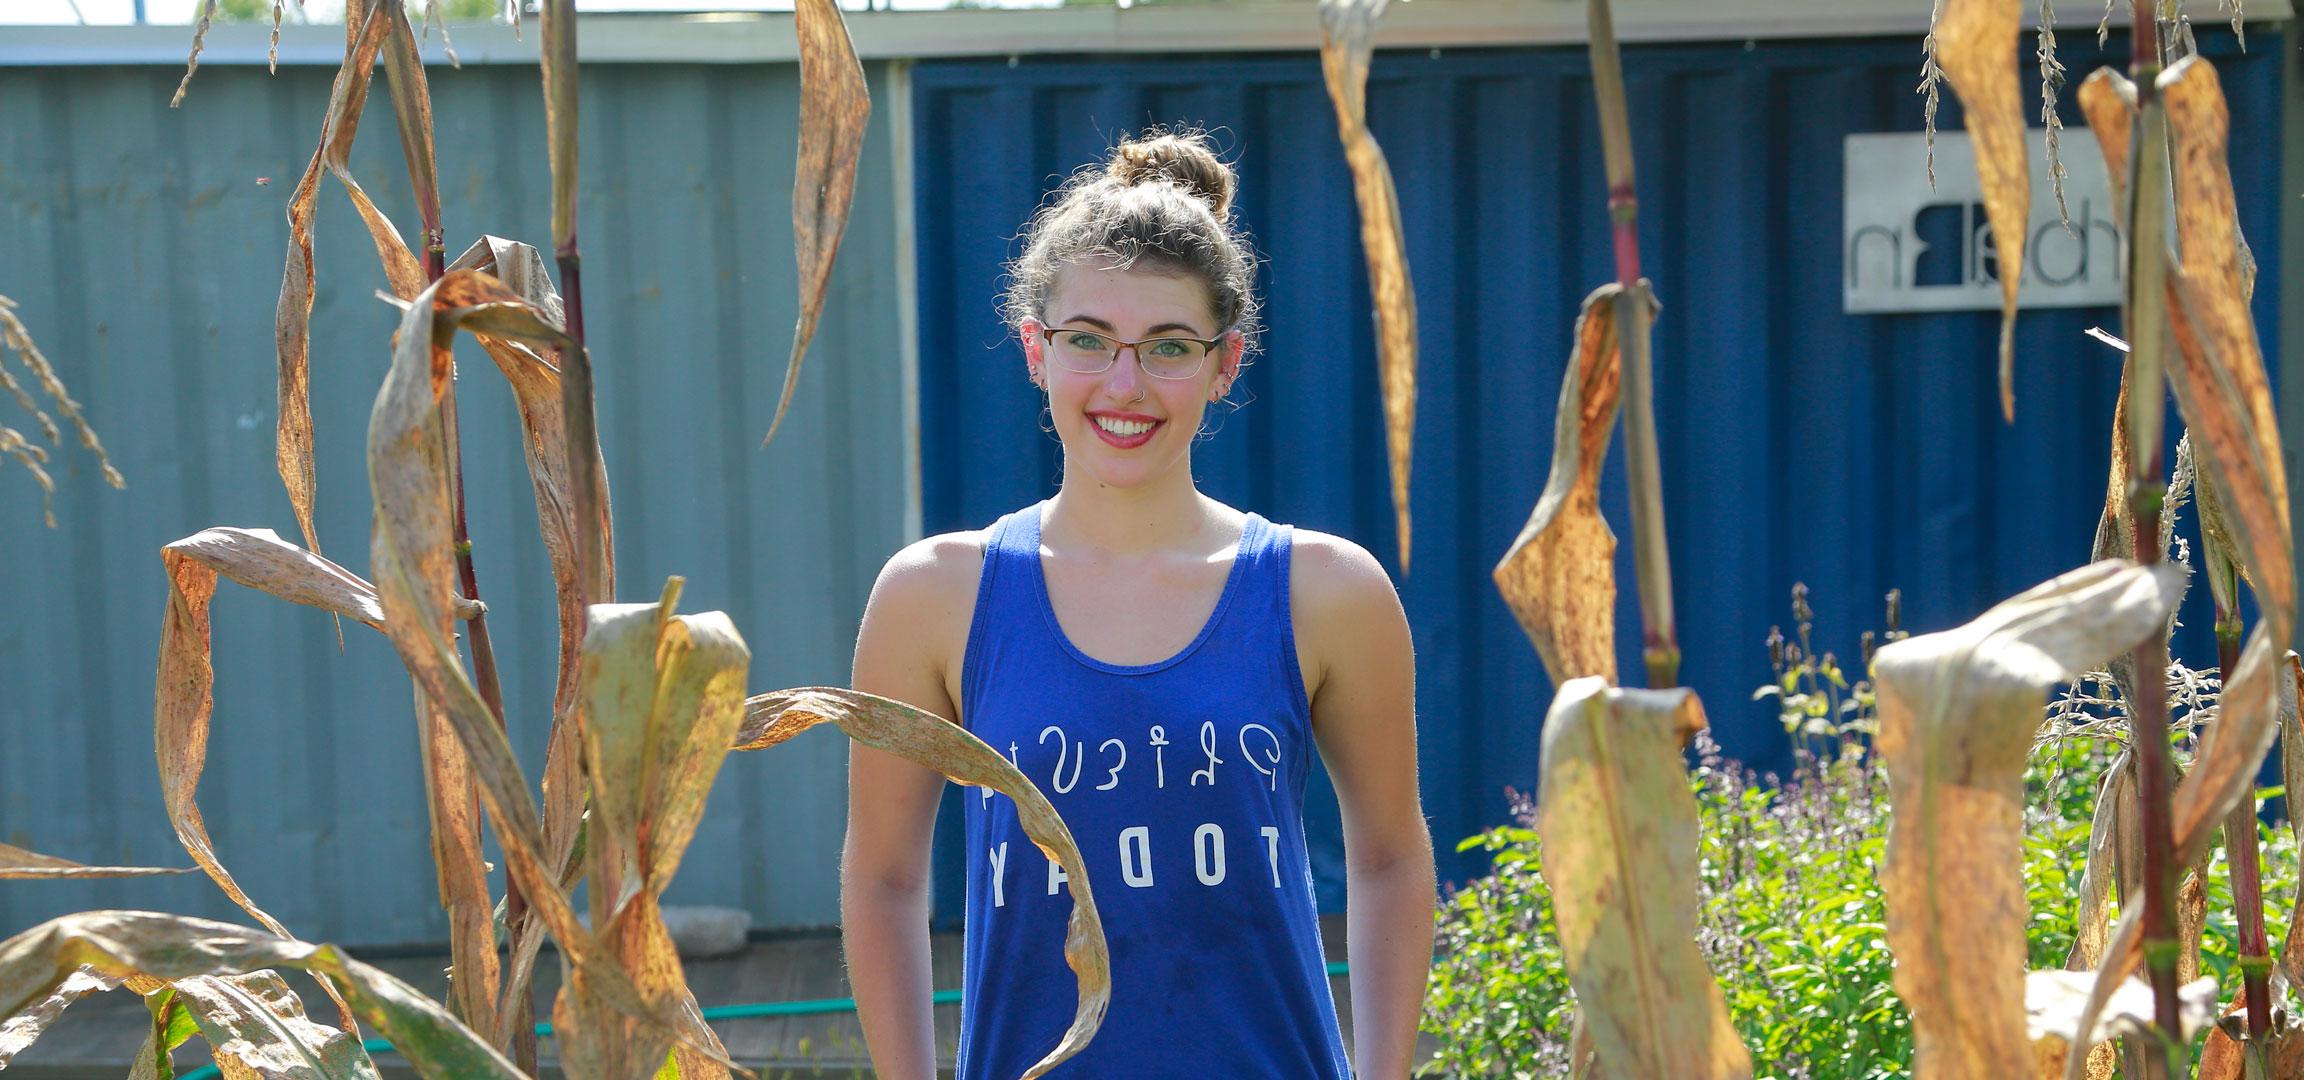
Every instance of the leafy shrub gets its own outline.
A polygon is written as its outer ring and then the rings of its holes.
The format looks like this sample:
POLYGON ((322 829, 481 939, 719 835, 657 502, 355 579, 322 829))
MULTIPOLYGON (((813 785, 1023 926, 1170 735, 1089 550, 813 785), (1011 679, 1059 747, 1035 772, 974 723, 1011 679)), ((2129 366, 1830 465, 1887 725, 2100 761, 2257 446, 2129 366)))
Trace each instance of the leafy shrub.
MULTIPOLYGON (((1732 1016, 1753 1055, 1757 1075, 1785 1080, 1893 1080, 1910 1076, 1911 1037, 1908 1015, 1894 990, 1877 868, 1884 854, 1888 781, 1860 738, 1804 740, 1793 776, 1760 778, 1722 758, 1716 745, 1700 735, 1691 783, 1700 811, 1701 948, 1719 978, 1732 1016), (1815 741, 1840 747, 1828 757, 1809 750, 1815 741)), ((1491 830, 1458 845, 1494 853, 1494 872, 1462 888, 1441 908, 1439 938, 1443 954, 1431 976, 1423 1025, 1441 1044, 1419 1076, 1530 1077, 1566 1076, 1573 1008, 1548 892, 1543 885, 1531 804, 1515 799, 1516 824, 1491 830)), ((2100 737, 2057 737, 2041 743, 2029 762, 2024 876, 2032 911, 2028 962, 2032 968, 2061 968, 2074 936, 2074 901, 2084 869, 2096 788, 2118 747, 2100 737)), ((2203 972, 2232 987, 2236 939, 2227 869, 2219 845, 2204 877, 2209 912, 2201 948, 2203 972)), ((2262 829, 2267 909, 2284 913, 2296 898, 2297 844, 2284 827, 2262 829)))

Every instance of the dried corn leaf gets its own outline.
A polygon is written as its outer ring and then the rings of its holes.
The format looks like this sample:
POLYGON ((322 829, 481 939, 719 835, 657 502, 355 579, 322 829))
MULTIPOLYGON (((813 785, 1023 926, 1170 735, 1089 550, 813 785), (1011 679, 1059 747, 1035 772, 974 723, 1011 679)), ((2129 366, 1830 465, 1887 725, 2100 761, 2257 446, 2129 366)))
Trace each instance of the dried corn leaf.
POLYGON ((1064 823, 1040 791, 1009 760, 960 726, 901 702, 846 689, 815 687, 779 691, 747 698, 743 723, 733 740, 733 750, 757 750, 777 745, 821 723, 833 723, 853 740, 936 770, 959 783, 996 790, 1014 800, 1023 829, 1048 859, 1060 865, 1070 879, 1074 906, 1063 951, 1078 981, 1078 1004, 1072 1025, 1058 1045, 1023 1075, 1023 1080, 1038 1078, 1078 1052, 1096 1033, 1110 1000, 1110 964, 1106 941, 1081 854, 1064 823))
POLYGON ((2186 983, 2200 977, 2200 946, 2206 918, 2206 899, 2205 886, 2201 875, 2204 871, 2208 850, 2204 848, 2200 862, 2185 871, 2176 896, 2177 935, 2178 951, 2177 976, 2179 983, 2186 983))
MULTIPOLYGON (((2135 557, 2133 508, 2127 493, 2133 468, 2129 436, 2128 400, 2135 375, 2135 361, 2132 354, 2123 353, 2120 385, 2110 432, 2111 451, 2106 494, 2092 545, 2091 556, 2094 561, 2116 558, 2131 559, 2135 557)), ((2113 671, 2124 692, 2133 692, 2133 680, 2124 666, 2113 671)))
MULTIPOLYGON (((2245 990, 2236 990, 2225 1012, 2223 1021, 2212 1027, 2202 1047, 2199 1062, 2193 1080, 2290 1080, 2304 1075, 2304 1023, 2286 1009, 2275 1007, 2273 1014, 2273 1028, 2258 1045, 2262 1050, 2263 1072, 2251 1073, 2246 1059, 2247 1049, 2227 1031, 2227 1024, 2242 1032, 2246 1029, 2245 990)), ((2284 999, 2283 990, 2276 980, 2272 992, 2275 1003, 2284 999)))
POLYGON ((1963 627, 1891 643, 1876 654, 1873 665, 1881 713, 1879 749, 1891 780, 1891 824, 1881 876, 1887 899, 1887 937, 1896 959, 1895 985, 1913 1015, 1915 1080, 2029 1075, 2034 1072, 2034 1052, 2023 1028, 2026 899, 2022 878, 2022 770, 2049 686, 2072 678, 2158 629, 2183 593, 2183 568, 2107 560, 2061 575, 1997 605, 1963 627))
POLYGON ((390 23, 381 56, 388 78, 389 95, 417 207, 424 218, 425 235, 422 239, 427 251, 436 250, 441 238, 433 233, 439 227, 440 197, 434 149, 433 118, 426 76, 416 37, 404 5, 385 2, 379 13, 390 23))
POLYGON ((19 879, 62 879, 128 877, 191 873, 197 868, 171 868, 116 866, 90 866, 0 843, 0 880, 19 879))
POLYGON ((1937 45, 1935 58, 1962 101, 1964 124, 1973 141, 1980 181, 1993 239, 2003 296, 1999 362, 2001 401, 2006 419, 2013 423, 2013 327, 2029 222, 2030 192, 2024 113, 2016 53, 2023 15, 2022 0, 1944 0, 1932 32, 1937 45))
MULTIPOLYGON (((2294 650, 2284 656, 2284 672, 2281 682, 2280 740, 2284 791, 2304 793, 2304 720, 2300 720, 2299 700, 2304 698, 2304 662, 2294 650)), ((2290 919, 2280 954, 2280 970, 2291 985, 2304 984, 2304 898, 2291 905, 2290 919)), ((2283 796, 2286 813, 2293 836, 2304 845, 2304 813, 2297 812, 2304 796, 2283 796)))
POLYGON ((1620 286, 1609 283, 1586 297, 1575 327, 1575 348, 1567 363, 1555 415, 1554 450, 1549 478, 1527 525, 1492 573, 1497 586, 1536 648, 1555 684, 1593 674, 1616 683, 1613 613, 1615 590, 1613 567, 1616 538, 1598 509, 1598 483, 1618 411, 1621 372, 1615 316, 1620 286))
POLYGON ((2257 598, 2262 615, 2219 699, 2218 716, 2175 797, 2175 825, 2180 858, 2193 863, 2233 805, 2246 796, 2277 731, 2283 653, 2294 625, 2295 581, 2288 494, 2277 415, 2240 275, 2233 195, 2226 159, 2228 120, 2214 68, 2196 57, 2170 67, 2160 80, 2177 159, 2177 226, 2186 259, 2170 280, 2180 302, 2170 307, 2178 348, 2171 375, 2205 484, 2214 483, 2230 540, 2227 552, 2257 598))
POLYGON ((1543 725, 1537 828, 1543 848, 1543 875, 1552 892, 1565 962, 1579 1011, 1595 1045, 1598 1070, 1610 1077, 1669 1077, 1699 1080, 1750 1078, 1753 1067, 1728 1015, 1721 991, 1697 946, 1697 811, 1680 752, 1686 740, 1706 724, 1699 699, 1690 691, 1611 689, 1602 677, 1586 675, 1562 684, 1543 725))
POLYGON ((394 293, 404 299, 413 297, 424 284, 423 271, 389 220, 374 206, 349 169, 348 157, 366 100, 377 56, 392 22, 374 14, 389 5, 368 0, 348 0, 345 9, 346 53, 334 81, 318 146, 292 194, 287 211, 290 234, 275 326, 278 361, 278 408, 276 462, 308 549, 319 553, 313 510, 316 491, 313 424, 309 402, 310 324, 315 278, 312 225, 322 167, 342 181, 374 242, 394 293))
MULTIPOLYGON (((448 273, 407 308, 398 334, 392 363, 371 418, 369 466, 377 507, 372 559, 384 608, 393 614, 385 629, 426 695, 444 712, 468 753, 515 878, 563 940, 581 941, 555 869, 539 857, 540 835, 535 809, 508 743, 472 687, 453 646, 451 608, 456 586, 437 404, 452 374, 448 337, 468 309, 516 305, 518 298, 494 279, 472 270, 448 273)), ((537 318, 529 332, 549 340, 559 332, 537 318)))
MULTIPOLYGON (((291 936, 248 900, 216 857, 194 798, 206 757, 208 725, 213 704, 213 673, 207 607, 219 574, 280 598, 326 610, 382 630, 383 611, 372 586, 331 561, 293 546, 271 531, 217 527, 180 540, 163 549, 164 564, 177 591, 163 635, 162 681, 156 703, 156 743, 171 819, 187 849, 236 902, 283 936, 291 936)), ((475 810, 468 816, 440 804, 432 755, 460 756, 460 750, 427 744, 427 791, 433 794, 434 843, 457 945, 458 972, 480 972, 495 962, 490 913, 475 810), (450 850, 464 853, 456 862, 445 858, 450 850)), ((461 768, 452 762, 447 767, 454 776, 461 768)))
POLYGON ((2068 971, 2091 971, 2100 964, 2115 910, 2113 884, 2116 879, 2121 881, 2120 895, 2134 895, 2128 879, 2141 866, 2137 831, 2132 827, 2138 800, 2133 752, 2124 748, 2104 774, 2094 809, 2087 855, 2075 912, 2075 935, 2065 963, 2068 971))
POLYGON ((2115 206, 2125 206, 2129 148, 2136 111, 2136 91, 2133 83, 2112 67, 2099 67, 2084 81, 2078 94, 2081 109, 2098 143, 2112 187, 2112 201, 2115 206))
POLYGON ((1375 28, 1389 0, 1320 0, 1318 10, 1322 26, 1321 63, 1327 90, 1336 111, 1340 138, 1353 181, 1378 337, 1378 358, 1393 501, 1396 513, 1401 567, 1405 573, 1410 563, 1411 536, 1409 495, 1416 394, 1417 316, 1394 181, 1384 153, 1366 126, 1366 86, 1375 28))
POLYGON ((458 742, 444 713, 419 690, 414 693, 437 885, 450 928, 451 976, 450 1006, 462 1023, 492 1036, 498 1028, 494 1005, 501 980, 494 920, 494 902, 487 879, 488 867, 482 845, 481 807, 468 756, 458 742))
POLYGON ((422 1075, 505 1080, 524 1080, 515 1068, 441 1007, 387 973, 341 954, 335 947, 288 940, 245 927, 196 918, 131 911, 88 911, 48 921, 0 943, 0 1017, 15 1017, 30 1004, 47 998, 83 967, 136 986, 139 978, 173 983, 201 976, 244 974, 270 968, 298 968, 328 977, 322 983, 340 985, 359 1015, 422 1075))
MULTIPOLYGON (((724 1055, 696 1008, 658 904, 701 817, 706 799, 742 718, 749 651, 726 614, 674 615, 682 579, 670 578, 659 603, 593 605, 582 668, 585 759, 594 799, 586 850, 594 925, 602 928, 602 942, 654 1007, 698 1018, 692 1029, 724 1055)), ((638 1076, 660 1065, 671 1046, 670 1033, 648 1031, 586 999, 587 977, 580 971, 555 1005, 564 1056, 603 1076, 638 1076)), ((684 1080, 727 1074, 706 1060, 682 1066, 684 1080)))
POLYGON ((796 0, 794 19, 799 48, 801 105, 799 145, 793 193, 794 248, 799 272, 799 311, 787 371, 777 408, 764 443, 776 434, 795 392, 804 356, 818 323, 853 199, 857 166, 870 113, 869 89, 836 0, 796 0))
MULTIPOLYGON (((2245 1057, 2240 1043, 2225 1033, 2224 1024, 2236 1022, 2245 1025, 2245 988, 2236 991, 2205 1039, 2192 1080, 2244 1080, 2245 1057)), ((2058 1058, 2059 1071, 2063 1062, 2058 1058)))
MULTIPOLYGON (((166 809, 179 841, 229 898, 273 932, 293 942, 294 935, 250 899, 219 861, 195 799, 204 768, 214 701, 214 677, 209 607, 220 574, 272 595, 379 627, 382 613, 373 587, 334 563, 286 543, 270 531, 213 527, 162 548, 163 567, 170 583, 155 689, 155 751, 166 809)), ((337 998, 347 1031, 355 1027, 347 1002, 337 998)))
MULTIPOLYGON (((543 782, 542 823, 546 863, 567 866, 585 806, 577 709, 578 655, 587 620, 578 556, 579 537, 559 371, 545 356, 521 341, 478 333, 476 338, 509 382, 520 417, 524 455, 533 488, 541 536, 554 582, 560 632, 558 673, 543 782)), ((450 263, 449 270, 479 270, 495 277, 552 326, 565 326, 563 308, 542 255, 531 245, 487 235, 450 263)), ((508 1005, 526 997, 545 927, 526 911, 507 928, 514 939, 501 999, 506 1023, 513 1014, 508 1005)), ((612 533, 607 490, 600 490, 598 530, 602 566, 613 582, 612 533)), ((592 449, 596 476, 605 474, 596 444, 592 449)))
POLYGON ((1568 1080, 1604 1080, 1599 1071, 1596 1059, 1596 1049, 1590 1027, 1579 1013, 1572 1024, 1569 1051, 1570 1072, 1568 1080))
POLYGON ((213 527, 167 545, 163 550, 164 564, 192 562, 239 583, 284 600, 321 609, 382 630, 383 613, 374 586, 330 560, 290 544, 272 530, 213 527))
MULTIPOLYGON (((2135 558, 2133 507, 2128 493, 2133 469, 2129 401, 2138 363, 2132 351, 2123 347, 2121 382, 2113 419, 2107 492, 2092 550, 2092 559, 2135 558)), ((2127 151, 2136 114, 2134 85, 2111 67, 2101 67, 2091 74, 2079 90, 2078 99, 2103 155, 2116 206, 2124 206, 2128 171, 2127 151)), ((2135 684, 2132 656, 2114 656, 2108 666, 2124 698, 2134 698, 2135 684)), ((2164 514, 2164 530, 2173 517, 2164 514)), ((2128 798, 2135 798, 2131 784, 2128 798)))
POLYGON ((667 1029, 675 1022, 645 1004, 630 980, 596 952, 594 936, 577 923, 558 865, 547 860, 538 812, 506 735, 470 681, 453 642, 452 615, 456 584, 447 484, 438 403, 452 376, 450 340, 460 322, 496 337, 562 346, 573 343, 500 282, 476 271, 454 271, 443 276, 408 305, 395 340, 393 359, 371 416, 368 459, 376 511, 371 560, 387 621, 384 629, 422 692, 443 711, 468 756, 510 873, 571 964, 585 972, 588 986, 605 1007, 667 1029))
POLYGON ((15 1056, 36 1041, 70 1005, 87 996, 116 989, 120 984, 120 980, 88 968, 82 968, 73 972, 43 998, 23 1006, 14 1014, 0 1014, 0 1069, 4 1069, 15 1056))
MULTIPOLYGON (((2027 1033, 2034 1047, 2034 1075, 2049 1078, 2059 1075, 2075 1035, 2082 1028, 2079 1017, 2091 989, 2093 973, 2078 971, 2033 971, 2026 974, 2024 987, 2027 1033)), ((2092 1020, 2085 1045, 2097 1046, 2115 1037, 2144 1035, 2153 1030, 2155 1006, 2152 989, 2140 979, 2129 979, 2120 986, 2110 1005, 2092 1020)), ((2184 983, 2177 989, 2180 1021, 2188 1036, 2213 1022, 2217 1003, 2217 985, 2212 977, 2184 983)), ((2111 1074, 2090 1072, 2092 1078, 2111 1074)))
POLYGON ((604 838, 633 853, 646 890, 661 896, 703 815, 706 798, 744 714, 743 683, 751 653, 725 612, 673 615, 679 579, 673 578, 659 604, 594 605, 583 667, 586 761, 593 788, 593 844, 606 848, 604 838))
POLYGON ((668 1050, 678 1063, 676 1075, 683 1080, 727 1080, 730 1061, 710 1026, 704 1022, 685 983, 675 944, 663 923, 658 898, 644 889, 626 902, 601 938, 601 946, 652 1002, 672 1010, 681 1021, 677 1033, 688 1045, 673 1046, 674 1030, 639 1023, 610 1009, 593 989, 593 978, 582 968, 568 972, 568 980, 554 1002, 553 1016, 563 1068, 572 1076, 662 1076, 668 1050))
MULTIPOLYGON (((381 1077, 358 1036, 308 1020, 302 1004, 276 971, 264 970, 237 975, 199 975, 173 980, 170 985, 209 1043, 220 1064, 228 1058, 247 1075, 273 1080, 358 1080, 381 1077)), ((228 1077, 236 1070, 224 1069, 228 1077)))

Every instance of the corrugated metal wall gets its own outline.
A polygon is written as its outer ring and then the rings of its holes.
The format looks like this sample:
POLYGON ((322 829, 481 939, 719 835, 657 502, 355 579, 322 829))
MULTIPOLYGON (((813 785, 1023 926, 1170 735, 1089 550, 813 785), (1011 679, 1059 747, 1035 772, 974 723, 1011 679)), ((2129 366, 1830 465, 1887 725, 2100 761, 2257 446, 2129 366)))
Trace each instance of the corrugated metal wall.
MULTIPOLYGON (((2086 558, 2102 492, 2117 360, 2080 331, 2118 322, 2113 310, 2027 311, 2018 323, 2018 423, 2000 423, 1993 383, 1997 314, 1848 316, 1841 314, 1842 136, 1921 128, 1916 40, 1629 47, 1626 52, 1639 169, 1643 258, 1666 306, 1655 336, 1662 457, 1686 682, 1702 691, 1721 742, 1754 765, 1781 766, 1786 745, 1771 708, 1748 697, 1770 675, 1761 638, 1787 615, 1789 586, 1810 583, 1822 647, 1854 655, 1859 631, 1880 626, 1882 593, 1901 586, 1909 629, 1939 630, 2086 558)), ((1239 160, 1242 216, 1267 256, 1268 349, 1241 384, 1254 397, 1197 456, 1203 489, 1237 505, 1360 540, 1396 568, 1363 265, 1349 186, 1316 58, 1156 58, 1102 61, 923 64, 916 72, 925 524, 929 531, 975 527, 1053 490, 1059 449, 1035 424, 1038 403, 992 307, 1000 261, 1041 194, 1072 168, 1099 159, 1117 133, 1158 121, 1208 126, 1239 160)), ((1552 412, 1578 300, 1611 275, 1602 166, 1583 49, 1379 55, 1369 91, 1371 122, 1395 169, 1420 311, 1421 369, 1414 485, 1415 571, 1400 584, 1417 640, 1424 803, 1440 848, 1506 817, 1505 787, 1532 788, 1548 680, 1487 575, 1525 521, 1546 476, 1552 412)), ((2277 34, 2255 33, 2255 52, 2231 57, 2228 31, 2203 28, 2232 100, 2235 176, 2245 228, 2265 262, 2256 301, 2267 344, 2276 336, 2280 91, 2277 34)), ((1310 817, 1324 905, 1341 901, 1341 846, 1324 789, 1310 817)), ((1618 624, 1623 671, 1640 671, 1628 542, 1620 548, 1618 624)), ((958 917, 958 850, 941 848, 940 912, 958 917)), ((1618 450, 1603 503, 1620 536, 1629 537, 1618 450)), ((2088 34, 2063 38, 2075 81, 2100 61, 2088 34)), ((1442 877, 1463 877, 1475 864, 1443 855, 1442 877)))
MULTIPOLYGON (((0 68, 0 281, 97 424, 130 488, 107 490, 76 448, 58 455, 58 530, 41 528, 36 491, 19 468, 0 468, 0 838, 84 861, 187 865, 164 819, 151 750, 153 664, 165 594, 158 547, 213 523, 297 531, 274 468, 273 312, 285 243, 284 204, 317 138, 332 68, 203 68, 180 112, 165 107, 180 68, 0 68)), ((796 306, 788 196, 799 106, 793 66, 593 66, 585 70, 581 212, 588 313, 625 598, 655 596, 666 573, 686 574, 685 610, 727 609, 751 643, 755 688, 845 681, 854 631, 877 564, 904 540, 907 493, 895 198, 885 64, 870 70, 878 108, 829 305, 793 410, 774 447, 758 449, 779 392, 796 306)), ((360 943, 442 940, 406 677, 380 636, 350 625, 340 654, 327 617, 226 583, 214 607, 218 705, 202 803, 222 857, 254 898, 303 935, 360 943)), ((670 899, 745 906, 762 925, 834 922, 846 751, 834 733, 731 760, 670 899)), ((490 603, 515 741, 537 777, 553 679, 552 598, 509 397, 490 363, 472 350, 461 382, 468 485, 482 594, 490 603)), ((334 181, 321 191, 313 371, 323 547, 356 572, 367 567, 366 423, 397 314, 371 295, 383 282, 371 247, 334 181)), ((547 245, 549 204, 538 81, 532 66, 432 72, 451 256, 483 229, 547 245)), ((70 909, 120 905, 231 917, 235 912, 203 876, 0 887, 0 934, 70 909)), ((380 80, 354 160, 358 177, 406 233, 418 226, 380 80)), ((13 404, 0 404, 0 422, 25 427, 13 404)))

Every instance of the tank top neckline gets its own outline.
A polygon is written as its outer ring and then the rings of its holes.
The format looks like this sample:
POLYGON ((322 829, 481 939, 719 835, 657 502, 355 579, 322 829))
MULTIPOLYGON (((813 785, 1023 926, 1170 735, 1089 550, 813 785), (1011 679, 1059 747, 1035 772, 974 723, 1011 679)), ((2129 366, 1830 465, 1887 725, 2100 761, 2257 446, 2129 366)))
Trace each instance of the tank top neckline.
POLYGON ((1091 656, 1074 643, 1064 629, 1054 609, 1041 555, 1041 523, 1047 504, 1046 500, 1021 512, 1022 537, 1017 551, 1029 560, 1029 577, 1050 634, 1070 657, 1090 669, 1116 675, 1144 675, 1166 670, 1193 656, 1215 633, 1241 586, 1252 556, 1263 538, 1266 522, 1253 511, 1245 512, 1242 531, 1228 575, 1215 606, 1196 636, 1173 656, 1152 663, 1137 665, 1114 664, 1091 656))

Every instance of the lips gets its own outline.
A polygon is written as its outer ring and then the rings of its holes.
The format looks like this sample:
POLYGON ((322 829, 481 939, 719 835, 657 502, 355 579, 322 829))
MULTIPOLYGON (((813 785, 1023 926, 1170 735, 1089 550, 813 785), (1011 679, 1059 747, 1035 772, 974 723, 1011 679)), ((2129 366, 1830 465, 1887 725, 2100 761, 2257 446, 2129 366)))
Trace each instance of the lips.
POLYGON ((1165 422, 1154 418, 1130 413, 1096 412, 1089 414, 1091 428, 1102 441, 1118 449, 1133 449, 1147 444, 1165 422))

